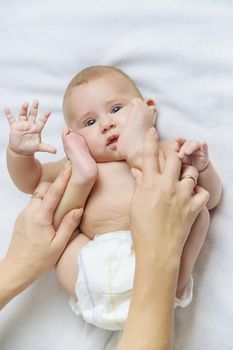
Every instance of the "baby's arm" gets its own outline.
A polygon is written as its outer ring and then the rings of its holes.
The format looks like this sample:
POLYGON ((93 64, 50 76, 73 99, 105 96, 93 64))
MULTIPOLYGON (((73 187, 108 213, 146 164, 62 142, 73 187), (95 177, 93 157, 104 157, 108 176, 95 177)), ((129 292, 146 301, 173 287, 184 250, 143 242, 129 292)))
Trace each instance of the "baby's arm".
POLYGON ((220 178, 211 162, 210 162, 208 154, 208 145, 204 142, 202 143, 197 141, 187 140, 183 138, 179 138, 177 141, 177 149, 179 158, 182 159, 183 163, 190 164, 196 167, 199 173, 198 178, 198 184, 207 190, 210 194, 210 198, 207 204, 207 208, 210 210, 217 206, 221 197, 222 191, 222 186, 220 178))
MULTIPOLYGON (((52 146, 45 144, 41 142, 41 133, 51 113, 47 111, 37 122, 36 118, 38 113, 39 102, 35 99, 30 110, 28 104, 24 103, 20 111, 18 121, 14 118, 10 109, 6 107, 5 111, 10 127, 10 134, 7 158, 8 170, 13 181, 20 190, 27 193, 33 193, 35 189, 40 182, 53 182, 63 167, 66 159, 61 160, 53 163, 42 164, 34 157, 34 153, 38 151, 55 153, 56 149, 52 146)), ((76 134, 64 131, 63 136, 64 147, 68 158, 71 159, 72 167, 72 174, 63 197, 56 211, 54 221, 54 226, 57 227, 66 213, 75 208, 84 207, 86 200, 95 181, 97 173, 97 167, 95 162, 91 156, 84 140, 80 138, 76 134)))
MULTIPOLYGON (((42 176, 42 167, 39 161, 34 157, 34 153, 38 151, 52 153, 56 153, 56 149, 52 146, 41 142, 41 133, 51 113, 52 112, 47 112, 38 120, 36 120, 39 104, 37 100, 33 101, 30 111, 28 103, 24 103, 20 111, 18 121, 14 118, 10 109, 6 107, 5 113, 10 126, 10 132, 9 143, 7 151, 7 164, 9 173, 13 181, 18 188, 24 192, 28 193, 32 193, 40 181, 42 176)), ((44 180, 49 181, 49 178, 44 180)))

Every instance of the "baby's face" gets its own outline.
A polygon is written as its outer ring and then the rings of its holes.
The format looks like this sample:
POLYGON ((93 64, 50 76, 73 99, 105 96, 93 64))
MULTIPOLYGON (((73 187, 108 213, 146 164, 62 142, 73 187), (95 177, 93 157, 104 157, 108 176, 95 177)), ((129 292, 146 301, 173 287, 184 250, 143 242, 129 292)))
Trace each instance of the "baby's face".
POLYGON ((130 103, 132 99, 139 96, 137 92, 128 80, 121 75, 113 73, 78 86, 74 87, 71 92, 66 101, 67 111, 70 117, 68 124, 69 127, 79 134, 84 137, 92 156, 98 163, 112 161, 122 160, 116 149, 117 141, 126 122, 129 114, 130 103))

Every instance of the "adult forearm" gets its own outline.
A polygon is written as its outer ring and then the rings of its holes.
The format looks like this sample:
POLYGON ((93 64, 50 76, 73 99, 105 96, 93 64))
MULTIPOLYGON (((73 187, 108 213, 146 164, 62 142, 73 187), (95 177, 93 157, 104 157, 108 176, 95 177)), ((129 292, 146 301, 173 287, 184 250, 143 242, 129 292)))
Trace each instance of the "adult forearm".
POLYGON ((34 155, 21 155, 14 153, 8 146, 7 153, 7 165, 9 173, 13 181, 18 188, 22 191, 28 193, 32 193, 37 186, 40 180, 42 172, 41 165, 38 160, 34 158, 34 155))
POLYGON ((179 267, 179 262, 176 263, 169 261, 163 263, 153 262, 145 262, 146 259, 137 261, 135 274, 134 285, 129 313, 126 326, 119 344, 117 350, 124 350, 128 349, 141 350, 170 350, 172 345, 173 321, 174 303, 179 267))
POLYGON ((18 266, 12 266, 12 265, 6 258, 0 261, 0 310, 12 299, 27 287, 31 282, 32 281, 27 281, 27 274, 18 272, 18 266))

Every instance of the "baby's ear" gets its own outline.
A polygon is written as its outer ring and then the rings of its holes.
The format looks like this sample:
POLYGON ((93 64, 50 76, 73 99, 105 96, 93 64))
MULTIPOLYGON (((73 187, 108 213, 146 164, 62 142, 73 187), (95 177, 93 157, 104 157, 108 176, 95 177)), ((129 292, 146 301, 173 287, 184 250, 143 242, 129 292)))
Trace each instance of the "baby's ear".
POLYGON ((144 99, 144 101, 154 112, 154 119, 153 121, 155 125, 157 114, 157 107, 155 101, 153 99, 147 98, 149 99, 144 99))

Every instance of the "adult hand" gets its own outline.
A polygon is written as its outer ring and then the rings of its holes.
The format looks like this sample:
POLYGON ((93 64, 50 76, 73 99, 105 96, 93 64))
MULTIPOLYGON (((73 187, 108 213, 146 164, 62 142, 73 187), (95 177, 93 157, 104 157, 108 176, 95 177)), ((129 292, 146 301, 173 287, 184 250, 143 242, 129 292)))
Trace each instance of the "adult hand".
POLYGON ((136 255, 144 254, 146 252, 147 256, 154 255, 155 246, 158 245, 162 248, 161 253, 159 258, 164 258, 175 257, 180 258, 185 241, 190 231, 191 226, 199 213, 209 200, 209 193, 200 186, 195 186, 198 175, 197 170, 191 166, 186 166, 181 180, 180 178, 181 168, 182 164, 178 157, 176 152, 172 153, 167 160, 163 171, 160 170, 158 152, 158 146, 156 133, 152 127, 147 134, 145 140, 142 172, 135 170, 136 184, 136 189, 131 202, 131 221, 132 233, 136 255))
POLYGON ((141 171, 143 147, 146 134, 151 127, 154 126, 156 118, 156 105, 147 105, 146 101, 139 98, 134 98, 131 102, 122 109, 122 113, 127 113, 127 119, 124 125, 118 140, 117 145, 117 150, 120 155, 122 159, 126 160, 131 167, 139 168, 141 171))
POLYGON ((162 173, 159 166, 159 153, 156 133, 152 127, 146 135, 144 146, 142 173, 135 168, 136 188, 131 203, 131 227, 136 259, 135 269, 134 284, 127 322, 121 339, 116 350, 134 349, 139 350, 170 350, 172 342, 175 293, 177 285, 178 274, 182 250, 192 224, 199 213, 209 199, 209 193, 200 187, 196 186, 197 171, 192 167, 185 167, 184 179, 180 179, 181 163, 176 153, 170 155, 166 162, 164 170, 162 173))
POLYGON ((55 265, 65 248, 71 235, 79 223, 82 215, 82 209, 75 209, 68 213, 63 219, 56 232, 53 225, 54 214, 65 190, 71 174, 71 165, 68 163, 66 167, 50 187, 45 183, 40 184, 32 198, 28 207, 20 213, 16 221, 11 242, 6 256, 0 264, 0 280, 3 281, 2 285, 5 285, 5 291, 4 295, 0 296, 0 306, 4 305, 13 297, 25 288, 40 276, 55 265))

